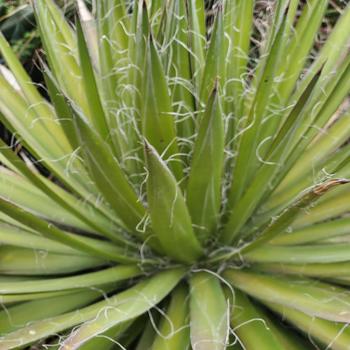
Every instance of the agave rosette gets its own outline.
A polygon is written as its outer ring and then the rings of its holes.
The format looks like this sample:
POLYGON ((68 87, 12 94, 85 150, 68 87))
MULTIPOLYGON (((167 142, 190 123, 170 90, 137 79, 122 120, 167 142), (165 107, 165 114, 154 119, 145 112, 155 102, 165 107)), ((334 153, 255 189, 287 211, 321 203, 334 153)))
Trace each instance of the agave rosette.
POLYGON ((0 312, 0 350, 22 348, 33 344, 54 349, 191 349, 195 350, 218 349, 311 349, 320 344, 328 349, 350 349, 350 298, 347 287, 350 281, 350 219, 347 215, 350 201, 350 144, 350 115, 346 103, 350 89, 350 59, 349 52, 350 6, 346 7, 326 41, 318 50, 313 45, 330 1, 310 0, 304 6, 300 0, 276 1, 264 27, 254 22, 255 1, 224 0, 215 3, 213 24, 208 24, 203 0, 134 1, 106 0, 97 1, 92 15, 82 1, 77 1, 78 17, 75 24, 69 23, 52 0, 33 0, 33 6, 45 53, 42 60, 47 100, 31 81, 4 38, 0 35, 0 51, 8 66, 0 69, 0 119, 14 135, 17 147, 11 147, 1 140, 0 167, 0 298, 4 310, 0 312), (258 34, 263 45, 252 44, 258 34))

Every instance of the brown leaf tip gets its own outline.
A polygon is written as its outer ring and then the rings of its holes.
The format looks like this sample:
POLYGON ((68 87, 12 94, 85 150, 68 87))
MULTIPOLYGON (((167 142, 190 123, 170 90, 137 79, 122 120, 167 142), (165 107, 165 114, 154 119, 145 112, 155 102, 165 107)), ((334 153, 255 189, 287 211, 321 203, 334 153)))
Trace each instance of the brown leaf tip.
POLYGON ((313 191, 316 195, 321 195, 323 194, 332 188, 336 186, 350 183, 350 181, 349 179, 341 178, 339 179, 332 179, 324 183, 317 186, 316 187, 313 191))

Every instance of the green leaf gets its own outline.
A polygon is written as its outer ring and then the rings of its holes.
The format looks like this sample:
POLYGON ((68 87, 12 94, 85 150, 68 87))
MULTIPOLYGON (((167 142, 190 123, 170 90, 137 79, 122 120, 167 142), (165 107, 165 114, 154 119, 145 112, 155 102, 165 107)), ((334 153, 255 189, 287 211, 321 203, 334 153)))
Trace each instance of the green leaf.
POLYGON ((200 97, 200 102, 204 105, 208 100, 211 93, 212 86, 216 83, 217 79, 220 83, 224 84, 226 76, 224 62, 225 58, 224 43, 223 44, 224 36, 223 9, 221 4, 219 3, 215 17, 215 21, 213 29, 211 36, 209 47, 207 51, 204 71, 201 84, 200 97))
POLYGON ((110 298, 108 305, 108 310, 104 313, 99 313, 94 320, 84 324, 62 344, 61 349, 78 349, 84 342, 116 325, 120 323, 134 318, 142 314, 150 309, 165 297, 175 286, 179 281, 183 274, 183 269, 170 270, 160 273, 149 279, 140 283, 134 287, 110 298))
POLYGON ((263 246, 245 254, 245 260, 253 262, 263 262, 286 263, 328 263, 349 261, 350 244, 339 243, 341 244, 319 244, 284 246, 263 246))
POLYGON ((94 268, 105 265, 105 261, 89 256, 56 254, 37 249, 28 249, 5 246, 0 246, 0 274, 19 275, 30 275, 37 276, 66 274, 85 270, 90 268, 94 268))
POLYGON ((346 98, 350 89, 350 56, 348 56, 336 70, 337 74, 329 75, 315 91, 311 99, 304 109, 301 115, 302 121, 298 126, 290 146, 290 156, 286 161, 279 177, 272 185, 276 187, 275 195, 271 197, 271 200, 266 203, 266 208, 275 207, 282 204, 276 197, 279 198, 281 190, 286 188, 293 179, 288 176, 288 173, 298 160, 306 149, 315 139, 321 129, 326 127, 329 121, 341 104, 346 98))
MULTIPOLYGON (((286 100, 288 96, 284 96, 279 93, 281 83, 283 82, 284 75, 287 69, 285 58, 278 63, 278 72, 274 72, 276 77, 274 80, 272 90, 272 96, 266 111, 266 117, 263 121, 264 126, 261 130, 259 135, 257 144, 267 144, 270 137, 274 135, 284 120, 285 109, 288 109, 288 105, 286 100)), ((272 41, 272 39, 276 34, 276 29, 283 19, 286 18, 286 23, 283 34, 283 40, 281 43, 280 51, 281 57, 289 57, 290 53, 289 49, 289 45, 293 38, 296 29, 294 25, 297 21, 297 15, 300 8, 300 0, 282 0, 276 6, 274 20, 269 30, 270 32, 267 40, 268 44, 265 46, 269 47, 272 41)), ((263 58, 259 60, 256 76, 259 76, 259 69, 263 62, 268 58, 264 56, 266 52, 264 47, 263 58)), ((268 147, 260 147, 259 152, 261 158, 265 158, 265 149, 268 147)), ((306 6, 304 8, 305 11, 306 6)))
POLYGON ((96 21, 92 13, 88 8, 88 7, 84 0, 77 0, 77 10, 84 35, 86 39, 88 50, 91 56, 91 61, 94 67, 98 70, 99 64, 98 38, 96 21))
POLYGON ((45 237, 59 242, 81 251, 107 260, 111 259, 119 262, 120 260, 124 261, 125 256, 120 254, 121 252, 119 248, 115 246, 109 247, 106 250, 106 246, 103 241, 99 245, 99 241, 76 235, 68 234, 52 224, 47 222, 24 210, 4 199, 0 198, 0 210, 17 221, 29 227, 35 231, 41 234, 45 237))
POLYGON ((264 317, 266 319, 268 328, 273 331, 275 336, 281 344, 285 350, 301 350, 299 349, 307 350, 311 350, 312 346, 309 341, 295 333, 293 329, 289 329, 281 322, 274 317, 272 319, 270 312, 269 314, 263 309, 258 305, 254 305, 258 310, 264 317))
POLYGON ((74 129, 73 122, 73 114, 71 109, 66 98, 60 91, 57 83, 49 70, 49 68, 42 64, 43 68, 43 74, 45 82, 51 102, 55 110, 57 118, 64 133, 65 133, 66 137, 72 148, 72 149, 76 149, 79 145, 76 133, 74 129))
POLYGON ((77 28, 77 36, 80 65, 82 73, 82 77, 83 85, 88 102, 93 124, 96 130, 102 139, 109 143, 111 143, 108 126, 106 120, 105 114, 97 87, 97 85, 92 64, 83 32, 81 24, 78 20, 76 24, 77 28))
MULTIPOLYGON (((313 44, 321 23, 323 15, 327 5, 327 1, 310 1, 307 6, 301 7, 301 15, 297 16, 300 9, 300 1, 296 0, 287 1, 283 1, 284 5, 280 7, 279 21, 286 16, 286 25, 284 31, 284 39, 281 45, 281 55, 284 59, 279 62, 277 70, 275 73, 276 78, 273 89, 273 95, 271 99, 270 108, 264 122, 264 127, 259 135, 258 144, 264 143, 277 132, 281 124, 284 120, 284 111, 286 106, 291 105, 300 97, 299 85, 295 90, 298 78, 305 72, 304 66, 309 63, 307 61, 308 54, 312 48, 313 44), (283 16, 283 7, 288 12, 283 16), (289 99, 294 88, 295 94, 289 99)), ((311 78, 320 70, 325 61, 324 59, 310 77, 311 78)), ((311 79, 306 79, 306 84, 301 84, 303 90, 310 82, 311 79)), ((260 151, 262 158, 265 158, 264 147, 260 151)), ((275 25, 272 25, 272 32, 275 25)))
MULTIPOLYGON (((225 2, 224 21, 224 31, 226 36, 225 46, 227 51, 225 60, 226 72, 226 94, 227 98, 224 102, 224 109, 225 113, 229 114, 233 117, 238 120, 243 117, 243 112, 245 85, 245 80, 244 75, 246 71, 249 59, 250 41, 251 31, 252 33, 253 18, 254 0, 241 1, 237 0, 228 0, 225 2)), ((228 130, 228 143, 234 134, 233 130, 228 130)))
POLYGON ((134 331, 134 326, 132 321, 128 321, 111 328, 107 331, 96 337, 88 341, 79 348, 81 350, 92 350, 99 349, 108 350, 112 349, 116 344, 120 344, 119 339, 123 337, 124 333, 128 331, 131 327, 134 331))
POLYGON ((55 122, 56 117, 54 112, 51 107, 40 94, 17 58, 15 54, 11 49, 4 36, 0 32, 0 50, 20 88, 20 92, 22 93, 25 100, 33 113, 39 120, 37 121, 40 125, 41 129, 49 136, 47 142, 54 149, 62 155, 72 151, 62 131, 55 122), (58 137, 61 141, 58 142, 58 137))
MULTIPOLYGON (((125 126, 126 129, 119 138, 123 145, 123 149, 127 156, 126 165, 129 174, 134 175, 143 171, 143 150, 140 146, 140 138, 142 130, 142 115, 144 108, 144 94, 140 93, 144 90, 147 53, 148 48, 147 45, 149 38, 149 20, 147 10, 146 1, 134 1, 134 8, 130 25, 131 31, 136 34, 129 37, 128 54, 126 61, 127 65, 126 70, 126 87, 123 91, 122 98, 123 107, 120 112, 120 124, 125 126)), ((138 175, 135 180, 139 180, 138 175)))
POLYGON ((63 292, 59 292, 37 293, 23 294, 15 295, 17 294, 7 295, 0 295, 0 302, 4 305, 9 305, 9 306, 13 305, 17 303, 21 303, 27 301, 36 300, 46 298, 56 297, 64 295, 68 295, 72 293, 70 292, 65 291, 63 292))
POLYGON ((97 299, 100 297, 100 292, 91 290, 92 291, 81 291, 70 294, 48 298, 44 298, 19 304, 6 309, 0 312, 0 334, 5 334, 11 332, 24 326, 29 322, 33 322, 38 320, 56 316, 84 306, 97 299))
MULTIPOLYGON (((349 32, 350 28, 350 5, 349 3, 340 16, 338 20, 335 24, 328 38, 320 50, 318 55, 310 68, 308 73, 301 83, 300 88, 301 89, 309 83, 315 73, 324 65, 324 67, 322 71, 323 77, 327 76, 338 66, 341 61, 342 57, 342 50, 347 44, 348 37, 347 33, 349 32)), ((300 91, 295 91, 295 95, 299 95, 300 91)), ((294 96, 291 98, 295 98, 294 96)), ((312 14, 312 8, 311 11, 312 14)))
POLYGON ((280 273, 286 274, 303 276, 324 278, 331 279, 335 276, 341 278, 343 277, 348 278, 350 275, 349 270, 350 266, 350 262, 332 263, 316 263, 300 264, 299 260, 297 264, 284 264, 280 263, 278 264, 274 264, 264 263, 255 265, 255 268, 260 271, 271 272, 279 274, 280 273))
POLYGON ((289 113, 285 122, 273 140, 271 145, 269 154, 264 164, 260 166, 251 184, 248 186, 246 191, 238 201, 236 205, 229 216, 228 222, 223 232, 223 241, 230 242, 239 234, 240 230, 254 211, 263 198, 268 196, 274 189, 266 184, 272 181, 280 171, 282 165, 290 151, 288 146, 294 134, 295 125, 298 125, 298 119, 305 103, 309 98, 319 77, 318 74, 310 83, 305 90, 296 104, 289 113))
POLYGON ((289 227, 293 222, 297 216, 301 212, 306 210, 312 206, 320 197, 336 186, 342 185, 349 182, 346 180, 337 179, 333 180, 330 180, 322 184, 314 186, 311 190, 301 195, 301 198, 285 210, 277 219, 273 218, 270 225, 257 237, 251 243, 244 247, 240 252, 244 254, 255 249, 265 243, 269 241, 273 238, 281 233, 289 227))
POLYGON ((202 249, 193 231, 191 220, 183 195, 172 173, 153 147, 146 143, 145 145, 146 161, 148 173, 147 182, 147 193, 152 229, 159 241, 164 252, 170 257, 183 262, 190 263, 198 259, 202 254, 202 249))
POLYGON ((158 321, 159 320, 158 313, 151 313, 147 320, 148 321, 145 321, 141 331, 142 332, 137 343, 136 349, 134 350, 142 350, 146 349, 149 350, 151 347, 154 341, 156 334, 155 325, 158 321))
POLYGON ((287 55, 276 73, 277 76, 281 71, 284 72, 284 78, 278 88, 278 94, 283 97, 288 98, 294 87, 299 75, 302 71, 308 56, 308 54, 312 47, 323 18, 328 2, 327 0, 311 0, 304 8, 296 26, 294 31, 292 31, 292 36, 289 45, 286 46, 285 51, 287 55))
MULTIPOLYGON (((50 133, 44 123, 39 122, 41 120, 20 93, 14 89, 8 81, 0 73, 0 85, 1 89, 0 102, 1 119, 11 131, 15 130, 19 135, 18 137, 21 141, 37 159, 45 159, 44 163, 54 174, 59 174, 60 178, 64 178, 63 174, 67 171, 67 166, 68 160, 71 156, 71 149, 63 151, 56 138, 57 135, 59 138, 62 133, 59 128, 56 120, 43 119, 51 125, 55 125, 50 133)), ((89 187, 86 183, 82 184, 77 183, 77 176, 72 174, 72 178, 68 181, 79 190, 83 187, 89 187)), ((79 169, 82 170, 82 178, 84 173, 79 162, 71 162, 70 171, 79 169)), ((66 139, 63 134, 63 144, 66 139)))
POLYGON ((316 202, 314 206, 310 208, 308 214, 302 213, 296 218, 293 224, 293 228, 299 228, 303 227, 323 221, 332 218, 336 218, 348 212, 349 208, 350 184, 345 184, 345 185, 326 194, 316 202))
POLYGON ((85 254, 68 246, 40 236, 35 234, 35 232, 26 227, 22 227, 9 224, 0 220, 0 243, 4 245, 8 245, 17 247, 37 249, 53 253, 57 253, 71 255, 83 255, 85 254))
MULTIPOLYGON (((56 198, 63 198, 69 201, 69 207, 79 208, 79 212, 87 217, 92 215, 91 210, 66 192, 57 186, 53 192, 54 185, 39 175, 36 175, 26 167, 19 158, 16 164, 21 163, 23 166, 22 170, 26 169, 28 174, 36 185, 32 184, 22 177, 3 167, 0 167, 0 180, 1 186, 0 191, 0 195, 10 201, 42 218, 67 226, 74 227, 84 230, 91 231, 95 230, 77 218, 73 210, 73 213, 65 208, 63 209, 57 202, 56 198), (36 184, 40 183, 42 188, 46 191, 41 191, 36 184), (46 194, 51 190, 52 199, 46 194)), ((97 215, 93 215, 95 221, 98 226, 104 221, 105 230, 110 227, 102 217, 97 215)))
POLYGON ((122 266, 113 267, 95 272, 92 272, 75 276, 48 279, 36 281, 28 281, 10 282, 0 283, 0 294, 19 294, 43 292, 79 289, 93 287, 110 283, 118 282, 135 277, 142 273, 138 267, 130 265, 120 265, 122 266))
POLYGON ((291 323, 306 333, 309 339, 318 340, 329 348, 336 350, 347 350, 350 342, 350 332, 348 328, 348 324, 331 322, 319 318, 311 317, 304 313, 291 308, 272 303, 268 303, 268 306, 273 310, 281 314, 285 320, 291 323))
POLYGON ((188 301, 188 289, 183 285, 179 285, 172 293, 171 300, 166 312, 165 316, 161 318, 159 329, 153 343, 151 350, 171 350, 175 349, 180 350, 187 350, 189 346, 190 342, 189 308, 188 301))
MULTIPOLYGON (((21 94, 16 91, 6 79, 0 73, 0 84, 2 92, 0 96, 0 116, 5 124, 11 131, 16 133, 22 145, 28 148, 32 155, 38 159, 43 160, 43 164, 70 189, 84 197, 88 197, 90 201, 94 198, 96 190, 86 179, 85 171, 80 161, 77 161, 70 151, 64 152, 58 148, 59 142, 55 139, 61 135, 59 128, 52 136, 45 126, 40 121, 28 102, 26 102, 21 94)), ((57 120, 51 120, 49 123, 58 127, 57 120)), ((46 122, 49 120, 42 116, 46 122)))
POLYGON ((293 229, 292 232, 281 232, 281 234, 270 241, 271 244, 278 245, 297 245, 299 244, 310 243, 329 238, 342 236, 350 233, 350 218, 340 218, 327 222, 323 222, 315 224, 298 229, 293 229))
POLYGON ((143 1, 144 3, 148 2, 148 6, 150 15, 150 27, 152 32, 156 35, 160 37, 162 34, 162 26, 164 22, 164 18, 166 10, 169 5, 168 3, 161 0, 153 0, 149 2, 147 1, 143 1))
MULTIPOLYGON (((117 233, 112 235, 110 233, 116 219, 111 222, 111 216, 107 219, 98 208, 92 205, 91 200, 87 199, 83 203, 74 196, 52 182, 43 177, 39 173, 35 172, 28 168, 24 162, 12 152, 2 140, 0 140, 1 153, 9 164, 19 173, 29 180, 36 188, 42 192, 52 200, 50 205, 47 207, 52 207, 52 203, 56 201, 55 207, 58 208, 58 205, 65 209, 66 213, 74 214, 75 218, 75 224, 70 223, 71 226, 81 225, 84 230, 98 232, 102 233, 114 240, 125 243, 125 239, 121 238, 117 233)), ((55 209, 57 210, 63 212, 59 209, 55 209)), ((63 216, 67 217, 67 214, 63 216)))
POLYGON ((34 11, 42 40, 49 63, 53 73, 63 91, 69 98, 72 102, 79 106, 87 118, 92 117, 90 112, 81 77, 82 72, 79 66, 79 60, 77 56, 78 51, 74 33, 65 19, 63 14, 52 0, 36 0, 34 3, 34 11))
POLYGON ((249 295, 263 302, 271 302, 286 306, 304 312, 310 316, 322 318, 331 321, 348 323, 350 318, 349 297, 344 289, 335 286, 309 279, 296 278, 276 276, 272 276, 230 269, 225 271, 224 278, 235 287, 238 288, 249 295))
POLYGON ((270 350, 272 349, 277 350, 286 350, 279 341, 273 329, 271 329, 267 323, 266 317, 255 307, 243 293, 239 291, 235 291, 235 302, 232 316, 231 317, 231 323, 235 336, 237 336, 244 347, 249 349, 270 350))
POLYGON ((76 129, 78 134, 89 170, 90 175, 106 200, 110 204, 111 208, 124 224, 131 234, 136 234, 136 228, 144 214, 144 209, 137 196, 127 179, 117 160, 112 155, 109 148, 101 138, 79 115, 75 115, 76 129))
MULTIPOLYGON (((250 182, 254 174, 255 166, 258 160, 254 154, 258 144, 257 142, 259 133, 262 128, 262 120, 268 104, 273 83, 273 79, 276 68, 276 65, 280 58, 280 49, 283 37, 284 28, 286 24, 284 20, 281 24, 269 52, 261 74, 254 99, 243 127, 245 131, 241 135, 239 141, 237 157, 235 161, 232 186, 229 193, 228 206, 234 215, 237 203, 242 196, 247 186, 250 182)), ((237 230, 239 225, 235 225, 232 221, 231 228, 237 230)))
MULTIPOLYGON (((128 37, 127 32, 129 28, 129 19, 125 11, 124 1, 104 0, 96 2, 96 9, 97 19, 96 24, 97 28, 99 61, 99 73, 96 77, 99 89, 102 104, 104 108, 106 120, 109 128, 110 143, 114 146, 112 148, 115 152, 118 160, 122 162, 128 155, 128 145, 132 150, 135 146, 135 134, 132 129, 134 124, 129 125, 123 113, 116 113, 116 110, 122 107, 121 79, 123 78, 122 72, 127 66, 124 56, 128 46, 128 37)), ((131 120, 131 114, 126 116, 131 120)))
MULTIPOLYGON (((347 141, 350 135, 349 121, 350 113, 348 112, 343 115, 332 125, 315 139, 299 158, 288 174, 284 181, 284 183, 274 195, 274 199, 277 199, 277 203, 287 202, 298 194, 303 189, 310 186, 315 182, 315 178, 317 175, 321 178, 323 169, 325 168, 327 173, 332 174, 336 173, 336 165, 335 152, 342 150, 345 156, 348 152, 346 149, 339 148, 347 141), (331 163, 333 160, 334 164, 331 163)), ((271 204, 276 206, 276 201, 272 204, 273 199, 271 199, 271 204)))
POLYGON ((218 277, 208 272, 196 272, 191 276, 190 283, 190 296, 191 344, 194 349, 203 350, 225 350, 228 343, 229 331, 229 306, 222 289, 218 277))
MULTIPOLYGON (((35 322, 0 338, 0 350, 9 350, 17 347, 26 345, 56 333, 70 328, 84 322, 88 322, 81 329, 84 331, 95 324, 94 322, 98 322, 99 330, 95 335, 105 332, 102 328, 110 328, 125 321, 128 316, 132 319, 150 309, 168 294, 175 286, 179 282, 184 272, 180 269, 175 270, 169 270, 158 274, 138 284, 131 288, 92 305, 80 309, 79 312, 74 311, 56 317, 35 322), (97 319, 95 315, 99 315, 97 319)), ((79 333, 75 333, 66 341, 70 342, 79 333)), ((84 342, 88 340, 84 338, 84 342)))
POLYGON ((189 29, 189 40, 191 52, 191 68, 193 80, 195 88, 196 96, 200 97, 199 96, 205 62, 206 29, 205 20, 205 5, 203 0, 189 0, 188 3, 189 29))
POLYGON ((205 241, 214 231, 218 224, 221 201, 221 184, 223 175, 224 153, 224 128, 223 115, 216 85, 207 104, 205 113, 202 118, 197 137, 195 142, 191 164, 191 168, 187 186, 187 205, 197 234, 200 241, 205 241))
POLYGON ((144 101, 142 113, 142 125, 143 135, 150 144, 156 149, 159 154, 163 155, 164 159, 169 160, 169 165, 178 181, 183 177, 181 164, 176 157, 178 151, 175 125, 172 106, 164 72, 155 44, 154 40, 151 35, 148 44, 146 64, 146 78, 144 81, 144 101))
POLYGON ((165 14, 169 18, 165 22, 167 26, 164 30, 164 37, 162 41, 162 46, 165 50, 164 57, 165 65, 165 71, 168 76, 174 112, 177 113, 176 123, 177 135, 179 139, 179 147, 182 153, 188 154, 191 149, 189 145, 185 143, 181 144, 181 139, 193 136, 195 124, 195 101, 193 87, 191 67, 191 54, 189 44, 189 32, 188 34, 189 19, 187 15, 187 6, 186 2, 177 0, 172 0, 165 14))

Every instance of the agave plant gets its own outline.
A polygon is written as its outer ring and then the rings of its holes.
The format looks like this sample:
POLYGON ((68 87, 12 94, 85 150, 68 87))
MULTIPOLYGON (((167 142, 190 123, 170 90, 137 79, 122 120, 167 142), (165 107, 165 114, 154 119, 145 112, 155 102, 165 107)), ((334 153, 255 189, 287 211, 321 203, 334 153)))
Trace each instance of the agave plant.
POLYGON ((234 0, 217 1, 213 7, 214 21, 207 21, 204 0, 131 1, 113 0, 96 1, 93 14, 78 0, 79 15, 74 25, 68 22, 52 0, 33 0, 33 7, 45 51, 42 66, 50 101, 41 96, 4 38, 0 35, 0 51, 8 66, 0 69, 0 118, 14 136, 15 145, 1 142, 0 193, 0 332, 0 350, 30 347, 44 349, 117 349, 186 350, 257 349, 261 350, 350 349, 350 298, 347 287, 350 283, 350 204, 350 143, 350 113, 347 102, 350 89, 350 57, 349 53, 350 5, 346 8, 326 41, 318 51, 314 45, 329 0, 282 0, 271 2, 272 8, 263 21, 253 14, 259 2, 234 0))

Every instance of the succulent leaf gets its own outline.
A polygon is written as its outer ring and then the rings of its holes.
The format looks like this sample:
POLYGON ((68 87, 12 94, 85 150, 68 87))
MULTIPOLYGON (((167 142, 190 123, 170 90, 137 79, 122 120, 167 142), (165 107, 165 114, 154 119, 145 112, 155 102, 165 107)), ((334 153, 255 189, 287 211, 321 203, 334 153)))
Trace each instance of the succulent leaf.
POLYGON ((65 0, 34 0, 9 17, 14 24, 16 13, 35 17, 43 48, 37 54, 44 82, 35 84, 13 50, 0 32, 0 301, 0 350, 24 348, 67 350, 112 350, 118 348, 132 350, 270 350, 349 349, 350 185, 350 57, 349 53, 350 5, 347 1, 305 0, 256 1, 252 0, 76 0, 76 17, 65 14, 65 0))

